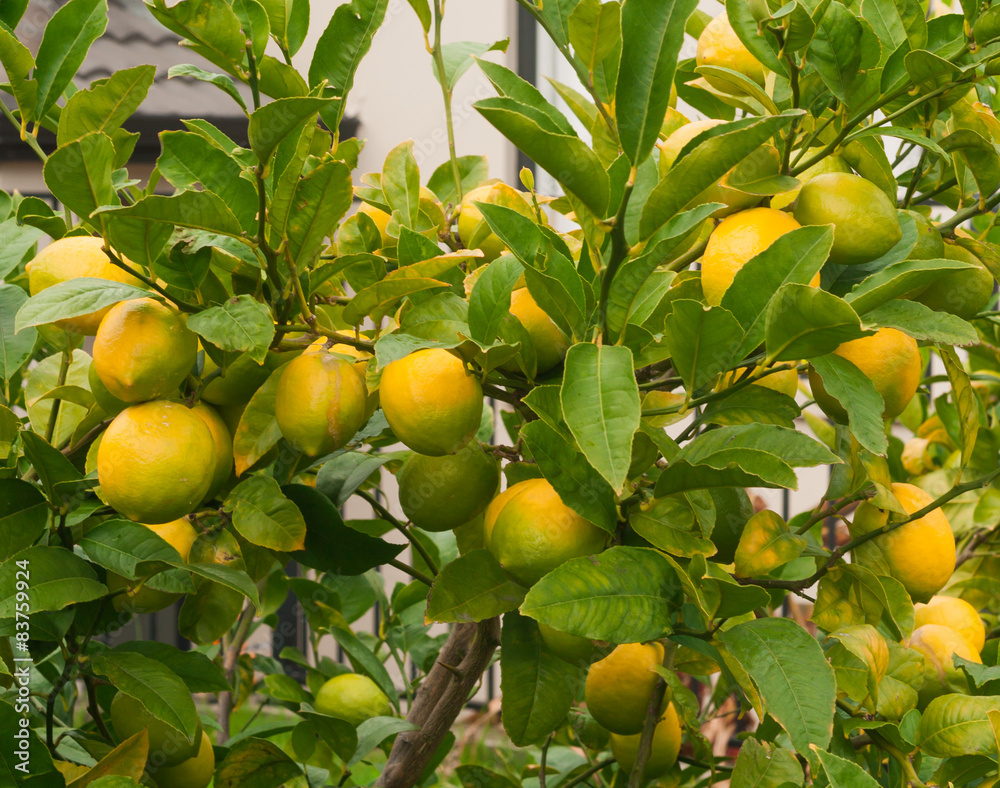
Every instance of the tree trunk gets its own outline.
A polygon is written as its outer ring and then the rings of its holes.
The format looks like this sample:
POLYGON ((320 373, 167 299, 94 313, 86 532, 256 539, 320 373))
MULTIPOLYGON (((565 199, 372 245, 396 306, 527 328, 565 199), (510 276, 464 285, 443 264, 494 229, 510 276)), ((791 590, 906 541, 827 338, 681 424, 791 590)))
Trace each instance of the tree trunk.
POLYGON ((469 695, 488 665, 499 643, 500 621, 498 617, 476 623, 458 624, 452 630, 434 665, 422 683, 407 716, 407 720, 419 726, 418 730, 402 732, 397 736, 385 768, 376 785, 382 788, 412 788, 420 778, 444 737, 467 702, 469 695))

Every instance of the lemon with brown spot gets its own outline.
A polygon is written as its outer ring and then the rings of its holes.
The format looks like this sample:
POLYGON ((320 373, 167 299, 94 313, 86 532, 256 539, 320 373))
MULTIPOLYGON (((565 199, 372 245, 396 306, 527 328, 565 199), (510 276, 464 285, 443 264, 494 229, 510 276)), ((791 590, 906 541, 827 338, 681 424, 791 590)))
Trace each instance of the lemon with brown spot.
MULTIPOLYGON (((887 327, 879 329, 875 334, 841 344, 833 353, 849 361, 871 380, 884 403, 883 419, 894 419, 904 410, 916 392, 921 378, 923 369, 918 347, 915 340, 897 329, 887 327)), ((819 375, 810 366, 809 377, 810 385, 816 402, 825 413, 836 422, 844 424, 848 423, 848 414, 841 404, 827 392, 819 375)))
POLYGON ((977 653, 982 651, 986 637, 985 626, 978 612, 969 602, 957 597, 936 595, 925 604, 916 604, 915 609, 915 627, 921 627, 926 624, 933 624, 947 626, 953 629, 963 636, 977 653))
MULTIPOLYGON (((761 207, 735 213, 723 219, 710 236, 702 258, 701 281, 707 304, 714 306, 720 304, 725 293, 731 285, 736 275, 747 262, 764 251, 780 237, 800 227, 799 223, 788 213, 770 208, 761 207)), ((814 287, 819 285, 818 273, 810 283, 814 287)))
POLYGON ((211 431, 202 419, 183 404, 161 400, 154 400, 131 406, 120 413, 103 433, 97 453, 98 478, 102 494, 109 505, 125 517, 143 523, 158 524, 177 519, 193 511, 208 493, 216 468, 215 446, 211 431))
MULTIPOLYGON (((948 519, 939 507, 920 518, 907 523, 860 545, 853 550, 854 560, 880 574, 891 576, 900 581, 915 601, 927 601, 943 588, 954 571, 956 563, 955 539, 948 519)), ((856 538, 885 526, 889 520, 889 512, 879 508, 870 502, 865 502, 858 507, 850 527, 851 537, 856 538)), ((930 505, 934 499, 925 491, 911 484, 893 483, 891 491, 907 514, 912 514, 930 505)))
POLYGON ((140 402, 162 397, 174 391, 185 379, 196 361, 198 348, 198 337, 187 328, 184 316, 179 311, 152 298, 141 298, 118 303, 112 307, 102 321, 94 341, 93 355, 96 373, 113 397, 128 402, 140 402))
POLYGON ((327 351, 322 345, 313 344, 309 350, 287 364, 281 374, 275 394, 275 417, 283 435, 295 449, 313 457, 329 453, 341 448, 353 437, 365 422, 367 393, 364 382, 351 363, 327 351))
POLYGON ((483 409, 483 395, 479 380, 469 372, 458 357, 443 349, 429 348, 416 351, 387 365, 383 371, 379 388, 379 395, 384 415, 397 438, 416 452, 430 456, 440 456, 457 452, 473 438, 480 426, 483 409))
POLYGON ((619 645, 606 657, 590 666, 585 684, 585 699, 588 710, 597 722, 612 733, 622 736, 630 736, 641 733, 650 701, 658 681, 656 669, 663 662, 663 646, 657 642, 646 644, 636 643, 619 645))
MULTIPOLYGON (((561 363, 567 352, 569 344, 564 334, 547 313, 538 306, 526 286, 514 290, 511 294, 510 314, 517 318, 528 334, 535 353, 537 374, 543 374, 561 363)), ((518 367, 509 361, 500 368, 509 371, 517 371, 518 367)))
MULTIPOLYGON (((75 236, 55 240, 39 252, 26 266, 29 282, 29 292, 33 296, 54 285, 84 277, 101 279, 142 287, 141 281, 113 263, 103 249, 104 242, 101 238, 86 236, 75 236)), ((92 336, 97 332, 100 322, 111 307, 109 306, 91 313, 55 321, 55 325, 67 331, 92 336)))
POLYGON ((551 484, 543 479, 530 479, 517 484, 498 513, 490 531, 488 547, 506 573, 522 586, 531 586, 549 572, 572 558, 592 555, 604 549, 608 534, 565 505, 551 484))
MULTIPOLYGON (((698 39, 696 54, 696 65, 701 66, 715 66, 737 71, 762 87, 765 82, 764 66, 750 52, 737 35, 729 21, 727 14, 723 12, 706 25, 698 39)), ((712 76, 704 77, 713 87, 723 92, 742 94, 743 91, 735 91, 733 86, 712 76)))
MULTIPOLYGON (((647 779, 660 777, 666 774, 677 761, 681 746, 682 729, 674 704, 670 702, 657 722, 653 732, 650 750, 644 774, 647 779)), ((624 774, 632 774, 641 739, 641 733, 627 736, 612 733, 610 741, 612 753, 624 774)))
MULTIPOLYGON (((113 592, 126 589, 124 593, 113 596, 113 606, 119 611, 133 613, 149 613, 162 610, 180 599, 182 595, 159 590, 127 579, 109 571, 107 581, 108 589, 113 592)), ((166 523, 158 524, 136 523, 135 528, 147 528, 175 548, 184 562, 188 561, 192 547, 199 533, 187 518, 181 518, 166 523)))

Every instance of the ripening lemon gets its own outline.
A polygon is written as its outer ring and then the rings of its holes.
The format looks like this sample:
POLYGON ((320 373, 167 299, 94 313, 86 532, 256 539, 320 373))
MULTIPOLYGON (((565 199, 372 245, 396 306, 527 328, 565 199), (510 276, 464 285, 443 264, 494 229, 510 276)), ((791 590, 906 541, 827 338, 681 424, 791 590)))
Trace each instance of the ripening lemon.
POLYGON ((773 196, 770 201, 770 207, 781 211, 791 205, 797 198, 801 190, 801 186, 818 175, 831 172, 850 173, 851 169, 844 159, 838 155, 834 154, 825 157, 796 176, 800 185, 793 189, 773 196))
POLYGON ((259 364, 246 353, 240 356, 227 366, 224 373, 216 374, 220 369, 210 356, 205 355, 201 379, 207 381, 201 393, 201 399, 211 404, 219 406, 241 406, 246 404, 253 394, 267 379, 272 371, 278 367, 279 354, 269 354, 264 364, 259 364))
POLYGON ((971 604, 960 598, 940 595, 936 595, 925 604, 916 604, 915 609, 915 626, 920 627, 926 624, 932 624, 948 626, 962 635, 976 652, 980 652, 985 644, 986 632, 983 622, 975 608, 971 604))
POLYGON ((199 403, 192 408, 191 412, 197 415, 204 422, 211 432, 215 449, 215 466, 211 484, 206 496, 206 500, 216 495, 232 474, 234 464, 233 441, 230 431, 224 420, 217 410, 211 406, 204 403, 199 403))
MULTIPOLYGON (((922 372, 922 365, 917 344, 913 338, 894 328, 882 328, 872 335, 843 343, 833 352, 852 363, 871 380, 884 402, 883 419, 893 419, 903 411, 917 390, 922 372)), ((837 422, 846 424, 848 420, 847 412, 836 399, 828 394, 819 375, 810 367, 809 376, 810 385, 817 403, 827 416, 837 422)))
POLYGON ((351 363, 318 347, 314 352, 305 352, 285 366, 278 383, 275 398, 275 416, 282 434, 295 449, 313 457, 329 453, 341 448, 353 437, 365 422, 367 393, 364 383, 351 363))
MULTIPOLYGON (((751 259, 764 251, 778 238, 800 227, 799 223, 788 213, 770 208, 758 207, 732 214, 721 221, 710 236, 702 258, 701 281, 707 303, 712 306, 719 305, 739 270, 751 259)), ((819 285, 818 273, 810 283, 814 287, 819 285)))
POLYGON ((914 247, 910 252, 908 259, 940 259, 944 254, 944 243, 940 232, 931 220, 923 214, 912 210, 902 210, 898 213, 908 215, 913 219, 917 229, 917 241, 914 247))
MULTIPOLYGON (((763 66, 750 52, 736 34, 728 19, 727 13, 723 12, 707 24, 697 41, 696 62, 697 66, 717 66, 739 72, 762 87, 765 82, 765 75, 763 66)), ((705 79, 715 88, 726 93, 734 93, 732 85, 707 75, 705 79)))
POLYGON ((543 479, 530 479, 513 486, 514 491, 497 515, 489 536, 489 549, 508 575, 521 585, 531 586, 549 572, 571 558, 591 555, 604 550, 607 534, 565 505, 551 484, 543 479))
MULTIPOLYGON (((565 356, 569 346, 566 337, 545 311, 540 308, 525 286, 514 290, 511 294, 510 314, 517 318, 530 337, 537 361, 536 370, 538 374, 544 374, 560 363, 565 356)), ((518 367, 511 361, 500 367, 508 371, 517 371, 518 367)))
MULTIPOLYGON (((328 352, 346 356, 357 360, 353 362, 353 367, 365 384, 366 392, 368 391, 366 380, 368 361, 372 356, 369 352, 341 343, 334 343, 328 347, 328 352)), ((369 419, 378 407, 379 403, 378 390, 367 393, 365 422, 369 419)), ((311 344, 303 353, 316 353, 321 348, 327 348, 327 340, 321 337, 311 344)))
POLYGON ((978 257, 960 245, 948 242, 944 247, 943 258, 971 263, 977 267, 952 271, 935 280, 914 299, 937 311, 948 312, 964 319, 971 319, 988 305, 993 295, 995 281, 993 276, 978 257))
MULTIPOLYGON (((955 539, 949 521, 939 507, 919 518, 860 545, 853 551, 855 560, 879 574, 889 575, 900 581, 915 601, 926 601, 943 588, 954 572, 956 561, 955 539)), ((887 525, 889 513, 866 501, 858 507, 850 527, 852 539, 887 525)), ((906 512, 912 514, 932 503, 934 499, 925 491, 911 484, 894 483, 891 491, 906 512)))
MULTIPOLYGON (((796 367, 768 374, 757 379, 750 385, 755 385, 765 387, 794 398, 798 391, 799 374, 796 367)), ((738 381, 736 370, 724 374, 718 386, 719 390, 725 389, 744 378, 740 377, 738 381)), ((740 375, 744 376, 748 373, 744 370, 740 370, 740 375)))
POLYGON ((486 452, 478 441, 472 440, 455 454, 435 457, 414 453, 405 462, 397 475, 399 487, 399 501, 405 515, 417 527, 434 532, 442 532, 456 528, 471 520, 485 510, 497 489, 500 476, 499 464, 494 456, 486 452))
POLYGON ((566 633, 543 624, 539 622, 538 627, 543 644, 552 654, 569 663, 581 667, 585 667, 608 655, 608 647, 604 647, 590 639, 566 633))
POLYGON ((110 416, 115 416, 131 404, 115 397, 107 388, 97 374, 96 365, 92 363, 88 372, 88 380, 91 392, 96 402, 105 413, 110 416))
POLYGON ((388 235, 387 230, 391 215, 385 211, 368 203, 362 202, 357 211, 358 214, 364 214, 373 221, 379 232, 382 246, 387 247, 395 244, 395 240, 388 235))
MULTIPOLYGON (((716 119, 705 119, 691 122, 675 130, 662 143, 658 143, 660 150, 659 165, 659 174, 661 179, 673 165, 684 146, 703 132, 723 122, 716 119)), ((733 212, 749 208, 759 201, 759 197, 736 190, 724 185, 720 183, 710 186, 690 201, 689 205, 694 205, 712 202, 724 203, 727 207, 718 210, 712 215, 717 217, 726 215, 733 212)))
POLYGON ((431 456, 440 456, 456 452, 474 437, 480 426, 483 408, 483 395, 479 380, 468 372, 464 364, 458 357, 443 349, 431 348, 416 351, 387 365, 383 371, 379 388, 379 394, 383 412, 396 437, 414 451, 431 456))
POLYGON ((918 694, 919 701, 918 706, 922 708, 937 696, 955 692, 968 693, 968 682, 960 668, 954 664, 954 654, 973 663, 981 664, 982 660, 979 654, 960 633, 947 626, 932 624, 926 624, 915 629, 908 641, 909 647, 921 653, 924 659, 924 683, 918 694))
MULTIPOLYGON (((670 702, 655 726, 649 756, 644 773, 646 778, 655 778, 665 775, 675 763, 680 752, 682 731, 679 719, 674 705, 670 702)), ((641 733, 627 736, 612 733, 610 742, 612 753, 624 774, 631 774, 640 745, 641 733)))
POLYGON ((360 674, 346 673, 334 677, 325 682, 316 695, 314 705, 318 712, 345 720, 356 727, 366 720, 378 716, 391 716, 393 712, 389 699, 369 677, 360 674))
POLYGON ((895 205, 891 202, 886 194, 873 183, 855 174, 832 172, 816 176, 803 185, 797 199, 793 216, 802 225, 834 224, 834 240, 828 261, 841 265, 855 265, 869 262, 887 253, 902 237, 895 205))
POLYGON ((485 510, 482 529, 482 535, 483 547, 489 549, 494 526, 501 511, 506 505, 508 501, 525 489, 516 484, 509 487, 505 490, 494 497, 485 510))
POLYGON ((658 677, 655 668, 661 664, 663 659, 663 648, 661 644, 655 642, 647 644, 636 643, 619 645, 606 657, 590 666, 585 684, 585 700, 589 712, 599 724, 614 734, 629 736, 641 733, 651 697, 655 689, 658 677))
POLYGON ((110 506, 127 518, 144 523, 164 523, 187 515, 203 500, 211 485, 216 466, 215 447, 211 432, 202 419, 183 404, 160 400, 130 406, 118 415, 103 434, 97 456, 98 477, 103 496, 110 506))
POLYGON ((215 758, 211 740, 203 730, 199 742, 200 746, 195 756, 183 761, 175 766, 164 766, 158 769, 151 769, 158 788, 206 788, 213 779, 215 768, 215 758))
MULTIPOLYGON (((113 597, 113 604, 116 610, 134 613, 148 613, 162 610, 181 598, 181 594, 175 594, 149 587, 144 584, 140 586, 117 574, 108 572, 107 587, 113 592, 126 587, 128 592, 113 597)), ((138 523, 135 527, 145 527, 152 531, 175 548, 185 563, 189 559, 192 546, 198 536, 198 531, 185 517, 165 523, 159 524, 138 523)))
POLYGON ((489 262, 500 256, 506 248, 502 240, 494 234, 484 219, 482 212, 476 203, 486 203, 511 209, 535 222, 536 218, 532 206, 518 191, 506 184, 498 182, 479 186, 465 194, 460 207, 458 222, 458 234, 464 246, 469 249, 480 249, 484 255, 482 262, 489 262))
MULTIPOLYGON (((29 292, 33 296, 54 285, 82 277, 102 279, 139 286, 143 286, 139 280, 114 264, 103 250, 103 239, 95 237, 76 236, 56 240, 36 255, 26 266, 29 280, 29 292)), ((91 336, 95 334, 102 319, 111 307, 110 306, 91 313, 56 321, 56 325, 68 331, 91 336)))
POLYGON ((141 402, 162 397, 176 389, 186 378, 197 358, 198 337, 186 327, 185 318, 180 312, 151 298, 141 298, 118 303, 111 308, 101 322, 94 341, 93 354, 96 373, 113 397, 128 402, 141 402))
POLYGON ((198 753, 202 740, 201 724, 192 744, 183 734, 159 719, 147 710, 140 701, 119 691, 112 700, 110 708, 110 719, 119 739, 124 740, 144 730, 147 732, 149 747, 148 763, 152 767, 175 766, 193 757, 198 753))

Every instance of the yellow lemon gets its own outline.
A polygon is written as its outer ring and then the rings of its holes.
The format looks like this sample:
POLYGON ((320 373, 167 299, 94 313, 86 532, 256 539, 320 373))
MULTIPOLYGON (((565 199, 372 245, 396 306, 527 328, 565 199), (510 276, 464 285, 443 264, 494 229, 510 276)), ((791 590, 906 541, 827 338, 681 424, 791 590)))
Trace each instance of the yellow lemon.
POLYGON ((818 175, 830 172, 850 173, 851 169, 841 156, 835 154, 827 156, 805 170, 796 177, 801 185, 791 190, 773 196, 770 201, 770 207, 781 210, 791 205, 797 198, 801 190, 801 186, 818 175))
POLYGON ((829 259, 833 264, 852 265, 867 263, 887 253, 902 237, 895 206, 884 192, 873 183, 857 175, 849 173, 831 172, 815 176, 802 187, 797 200, 794 213, 796 220, 803 225, 834 224, 834 240, 829 259))
MULTIPOLYGON (((181 598, 181 594, 175 594, 149 587, 144 584, 139 586, 134 582, 114 573, 109 572, 107 586, 113 592, 125 587, 127 592, 113 597, 113 604, 116 610, 134 613, 150 613, 164 609, 181 598)), ((187 519, 182 518, 165 523, 159 524, 139 523, 135 526, 148 528, 174 547, 186 563, 189 559, 191 548, 198 536, 198 532, 187 519)))
POLYGON ((964 319, 971 319, 988 305, 993 295, 995 281, 993 276, 983 263, 971 252, 957 244, 949 243, 944 245, 943 258, 957 260, 971 263, 977 267, 950 272, 932 282, 914 299, 937 311, 948 312, 964 319))
POLYGON ((469 373, 460 358, 445 350, 432 348, 419 350, 390 363, 383 371, 379 388, 379 394, 383 412, 396 437, 414 451, 431 456, 440 456, 456 452, 473 438, 480 426, 483 408, 482 388, 477 378, 469 373))
POLYGON ((112 396, 127 402, 140 402, 162 397, 172 392, 185 380, 197 358, 198 337, 187 328, 183 314, 151 298, 141 298, 118 303, 111 308, 102 321, 94 341, 93 356, 97 374, 112 396))
POLYGON ((157 718, 145 708, 140 701, 119 691, 112 700, 110 708, 110 720, 119 739, 124 740, 144 730, 147 732, 149 747, 148 763, 152 767, 175 766, 196 755, 200 748, 202 732, 199 725, 199 730, 192 743, 179 731, 157 718))
MULTIPOLYGON (((894 328, 881 328, 873 335, 841 344, 833 353, 848 360, 871 380, 884 402, 883 419, 893 419, 903 411, 917 390, 922 373, 922 365, 917 344, 913 338, 894 328)), ((847 413, 837 400, 828 394, 819 375, 810 367, 809 376, 810 385, 817 403, 828 416, 838 423, 848 423, 847 413)))
POLYGON ((918 691, 919 705, 922 708, 937 696, 954 692, 968 693, 968 682, 963 672, 954 663, 954 654, 973 663, 981 663, 980 655, 961 634, 950 627, 934 624, 926 624, 915 629, 908 641, 909 647, 921 653, 924 659, 924 686, 918 691))
MULTIPOLYGON (((34 296, 51 286, 82 277, 102 279, 139 286, 143 286, 139 280, 114 264, 103 250, 103 239, 94 237, 75 236, 57 240, 47 246, 27 264, 30 294, 34 296)), ((102 319, 111 307, 106 307, 91 313, 56 321, 56 325, 68 331, 91 336, 95 334, 102 319)))
MULTIPOLYGON (((483 546, 489 550, 492 533, 497 519, 500 513, 509 500, 525 489, 519 485, 524 483, 520 483, 511 486, 494 497, 485 510, 482 529, 482 536, 483 546)), ((542 480, 535 480, 533 481, 539 482, 542 480)))
POLYGON ((398 473, 399 501, 405 515, 417 527, 434 532, 441 532, 456 528, 471 520, 484 511, 498 487, 500 474, 499 464, 494 456, 486 452, 478 441, 473 440, 455 454, 435 457, 415 453, 408 458, 398 473))
MULTIPOLYGON (((855 560, 879 574, 889 575, 901 582, 915 601, 927 601, 947 583, 955 569, 956 559, 955 539, 949 521, 939 507, 919 518, 860 545, 853 551, 855 560)), ((850 527, 852 539, 887 525, 889 513, 866 501, 858 507, 850 527)), ((893 494, 907 513, 912 514, 932 503, 934 499, 926 492, 912 484, 894 483, 891 488, 893 494)))
POLYGON ((233 441, 230 431, 223 418, 216 409, 204 403, 199 403, 190 410, 202 420, 211 432, 215 449, 216 462, 209 491, 206 495, 206 500, 216 495, 232 474, 234 464, 233 441))
POLYGON ((390 214, 375 206, 362 202, 357 211, 358 214, 363 214, 370 218, 376 226, 380 234, 382 247, 387 247, 395 245, 396 239, 391 238, 387 232, 387 227, 391 218, 390 214))
POLYGON ((206 788, 212 780, 215 769, 215 759, 212 744, 207 734, 202 730, 198 751, 196 755, 174 766, 164 766, 157 769, 151 769, 158 788, 206 788))
MULTIPOLYGON (((325 352, 347 356, 356 360, 353 364, 354 369, 365 384, 366 393, 368 389, 366 380, 368 361, 371 357, 371 353, 343 343, 335 343, 327 347, 328 340, 322 337, 313 342, 303 353, 317 353, 321 347, 325 352)), ((367 393, 365 422, 367 421, 378 407, 379 403, 378 390, 367 393)))
POLYGON ((131 406, 118 415, 103 434, 97 456, 98 477, 102 493, 110 506, 129 519, 145 523, 165 523, 188 514, 202 501, 209 490, 216 467, 215 446, 211 432, 202 419, 182 404, 160 400, 155 400, 131 406))
MULTIPOLYGON (((655 778, 665 775, 675 763, 680 752, 682 731, 679 719, 674 706, 671 702, 658 721, 654 730, 650 753, 645 769, 645 778, 655 778)), ((641 733, 627 736, 611 733, 611 751, 624 774, 631 774, 640 745, 641 733)))
POLYGON ((663 659, 663 646, 656 642, 648 644, 626 644, 617 646, 608 656, 590 666, 585 684, 585 700, 589 712, 599 724, 614 734, 629 736, 641 733, 651 698, 655 689, 658 677, 655 668, 661 664, 663 659))
MULTIPOLYGON (((543 374, 559 364, 565 357, 569 344, 565 336, 555 323, 538 305, 525 286, 514 290, 511 295, 510 314, 517 318, 528 334, 535 352, 538 374, 543 374)), ((519 368, 509 361, 501 367, 509 371, 515 371, 519 368)))
POLYGON ((524 586, 531 586, 543 576, 571 558, 591 555, 604 549, 607 534, 565 505, 553 487, 545 479, 531 479, 513 486, 514 491, 497 515, 489 536, 489 548, 508 575, 524 586))
POLYGON ((359 725, 366 720, 378 716, 390 716, 394 713, 389 699, 369 677, 360 674, 346 673, 334 677, 325 682, 316 695, 314 706, 320 713, 343 719, 355 726, 359 725))
MULTIPOLYGON (((707 303, 714 306, 720 304, 724 294, 732 283, 737 273, 748 261, 768 248, 778 238, 801 226, 790 214, 770 208, 761 207, 735 213, 722 220, 710 236, 702 258, 701 282, 707 303)), ((818 286, 818 275, 810 284, 818 286)))
POLYGON ((484 253, 483 262, 489 262, 500 256, 506 248, 503 242, 492 231, 484 220, 482 212, 476 203, 485 203, 509 208, 534 221, 536 217, 530 203, 516 190, 506 184, 498 182, 479 186, 465 194, 460 207, 458 222, 458 231, 459 237, 466 248, 480 250, 484 253))
MULTIPOLYGON (((726 68, 740 73, 763 87, 765 80, 764 67, 750 52, 736 34, 729 21, 727 14, 723 12, 712 20, 704 29, 697 42, 696 61, 697 66, 714 66, 726 68)), ((706 79, 714 88, 727 93, 733 93, 733 88, 727 83, 707 75, 706 79)))
POLYGON ((275 398, 275 416, 282 434, 295 449, 313 457, 329 453, 343 447, 365 423, 367 392, 363 381, 351 363, 327 352, 319 350, 302 354, 285 366, 278 383, 275 398))
POLYGON ((915 626, 920 627, 926 624, 933 624, 947 626, 953 629, 963 636, 977 653, 981 651, 985 643, 986 633, 983 622, 975 608, 963 599, 956 597, 937 595, 930 599, 928 603, 915 605, 915 626))
MULTIPOLYGON (((772 373, 754 380, 750 385, 756 385, 765 387, 794 398, 798 391, 799 374, 797 369, 792 368, 772 373)), ((718 387, 721 390, 727 388, 737 382, 737 372, 733 371, 725 374, 722 378, 718 387)), ((741 370, 740 374, 744 377, 747 373, 741 370)))

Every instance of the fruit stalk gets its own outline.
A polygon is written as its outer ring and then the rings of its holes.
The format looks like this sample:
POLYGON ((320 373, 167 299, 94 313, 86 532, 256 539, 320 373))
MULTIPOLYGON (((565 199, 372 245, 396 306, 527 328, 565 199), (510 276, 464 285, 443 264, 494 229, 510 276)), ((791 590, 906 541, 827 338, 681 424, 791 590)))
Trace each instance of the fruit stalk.
POLYGON ((419 726, 418 730, 402 732, 397 736, 384 770, 376 785, 380 788, 412 788, 420 778, 444 737, 465 705, 472 690, 483 674, 500 642, 500 618, 494 617, 474 624, 468 623, 454 626, 433 667, 425 678, 407 715, 407 721, 419 726))

